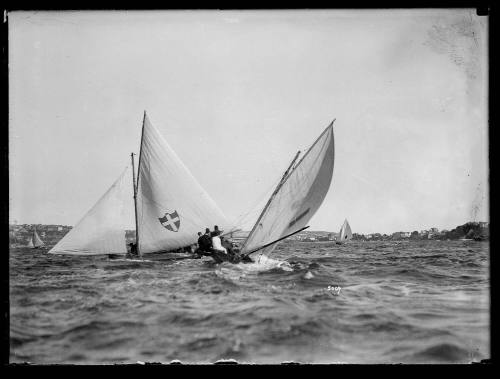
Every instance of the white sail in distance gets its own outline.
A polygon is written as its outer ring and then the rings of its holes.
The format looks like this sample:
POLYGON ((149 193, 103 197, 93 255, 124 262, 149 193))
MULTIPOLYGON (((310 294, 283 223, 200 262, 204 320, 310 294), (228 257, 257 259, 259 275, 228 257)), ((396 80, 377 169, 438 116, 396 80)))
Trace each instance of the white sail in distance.
POLYGON ((345 242, 352 239, 352 232, 349 224, 347 220, 346 218, 340 230, 339 237, 339 242, 345 242))
POLYGON ((145 112, 144 117, 138 170, 137 197, 137 215, 138 245, 140 254, 173 250, 184 247, 197 242, 199 232, 204 233, 206 227, 212 229, 215 224, 222 230, 228 231, 229 224, 221 210, 197 181, 163 137, 150 121, 145 112))
POLYGON ((41 240, 36 231, 36 228, 35 228, 30 242, 31 242, 29 246, 33 248, 36 248, 45 246, 43 241, 41 240))
POLYGON ((119 254, 127 254, 125 235, 126 226, 131 224, 125 220, 125 205, 132 202, 132 198, 130 189, 132 180, 130 174, 130 170, 128 166, 121 175, 98 201, 88 212, 48 253, 55 254, 84 255, 119 254))
MULTIPOLYGON (((333 174, 334 156, 333 121, 323 132, 301 159, 281 181, 243 245, 242 253, 247 254, 261 247, 302 229, 313 216, 323 201, 329 189, 333 174)), ((261 250, 262 254, 269 254, 278 244, 273 244, 261 250)))

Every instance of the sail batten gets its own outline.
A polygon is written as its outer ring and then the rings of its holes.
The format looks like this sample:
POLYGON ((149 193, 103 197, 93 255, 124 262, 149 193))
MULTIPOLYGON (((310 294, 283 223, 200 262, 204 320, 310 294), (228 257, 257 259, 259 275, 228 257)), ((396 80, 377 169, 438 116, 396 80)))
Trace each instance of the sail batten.
MULTIPOLYGON (((333 174, 334 152, 333 121, 320 135, 300 160, 284 177, 273 194, 243 245, 241 253, 246 254, 273 241, 277 241, 287 235, 292 234, 305 226, 317 211, 328 191, 333 174)), ((272 252, 278 243, 269 246, 262 250, 263 254, 272 252)))
POLYGON ((139 250, 141 254, 172 250, 184 247, 197 242, 197 233, 207 228, 217 224, 221 230, 228 230, 229 224, 224 215, 215 202, 201 186, 145 114, 143 124, 137 183, 137 227, 139 238, 139 250))

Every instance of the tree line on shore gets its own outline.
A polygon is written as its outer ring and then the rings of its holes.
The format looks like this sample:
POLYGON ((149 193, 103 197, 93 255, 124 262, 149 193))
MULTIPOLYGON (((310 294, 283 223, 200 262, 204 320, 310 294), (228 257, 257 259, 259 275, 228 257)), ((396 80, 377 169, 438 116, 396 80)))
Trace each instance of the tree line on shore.
POLYGON ((430 240, 457 240, 462 239, 489 240, 489 226, 487 223, 473 222, 467 222, 466 224, 460 225, 449 231, 433 232, 424 233, 417 231, 413 231, 409 236, 405 237, 376 233, 370 235, 370 238, 361 234, 353 233, 353 240, 430 240))

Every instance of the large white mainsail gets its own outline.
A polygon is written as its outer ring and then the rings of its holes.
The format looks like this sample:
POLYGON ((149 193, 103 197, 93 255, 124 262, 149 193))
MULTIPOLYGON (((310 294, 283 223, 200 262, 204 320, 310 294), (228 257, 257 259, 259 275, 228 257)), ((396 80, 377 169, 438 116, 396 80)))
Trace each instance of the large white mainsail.
POLYGON ((352 232, 349 224, 347 220, 346 218, 340 230, 339 237, 339 242, 345 242, 352 239, 352 232))
MULTIPOLYGON (((275 241, 303 228, 315 213, 321 204, 329 189, 333 174, 334 152, 333 121, 323 132, 292 170, 284 176, 243 245, 242 253, 247 254, 267 244, 275 241)), ((273 244, 261 250, 263 254, 270 253, 278 244, 273 244)))
POLYGON ((125 203, 131 201, 130 192, 130 185, 129 170, 128 166, 116 181, 100 199, 88 212, 49 252, 53 254, 88 255, 113 254, 127 254, 125 235, 126 226, 130 224, 125 221, 125 203))
POLYGON ((145 113, 144 118, 138 172, 137 195, 137 219, 138 245, 140 254, 174 250, 197 242, 197 232, 204 232, 206 227, 212 228, 213 225, 218 225, 221 230, 227 230, 229 224, 222 212, 193 176, 159 132, 152 124, 145 113))

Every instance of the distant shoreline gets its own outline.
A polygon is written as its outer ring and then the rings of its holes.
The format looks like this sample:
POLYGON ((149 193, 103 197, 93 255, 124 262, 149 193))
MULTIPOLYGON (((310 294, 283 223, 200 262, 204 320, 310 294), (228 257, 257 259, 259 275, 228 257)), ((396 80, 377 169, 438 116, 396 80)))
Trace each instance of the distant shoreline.
MULTIPOLYGON (((444 229, 440 231, 436 228, 410 232, 396 232, 389 235, 379 233, 363 234, 353 233, 352 241, 408 241, 439 240, 443 241, 450 240, 462 240, 489 241, 489 222, 468 222, 449 231, 444 229)), ((73 227, 65 225, 25 224, 19 225, 15 224, 9 224, 9 246, 24 246, 30 241, 34 228, 46 245, 54 245, 68 233, 73 227)), ((284 241, 323 242, 335 242, 340 234, 337 232, 319 231, 302 231, 284 241)), ((250 231, 239 231, 234 233, 228 238, 233 238, 239 240, 244 240, 248 235, 250 231)), ((125 230, 125 237, 128 242, 135 239, 135 230, 125 230)))

